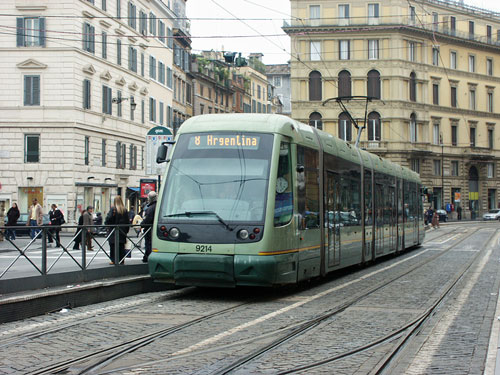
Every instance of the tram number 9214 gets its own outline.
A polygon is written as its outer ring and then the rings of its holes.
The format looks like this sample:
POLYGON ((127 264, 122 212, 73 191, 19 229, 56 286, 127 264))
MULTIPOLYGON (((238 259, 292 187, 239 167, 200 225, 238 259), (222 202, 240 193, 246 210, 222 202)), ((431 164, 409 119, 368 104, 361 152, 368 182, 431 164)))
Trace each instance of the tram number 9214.
POLYGON ((208 253, 212 252, 212 246, 210 245, 196 245, 195 250, 200 253, 208 253))

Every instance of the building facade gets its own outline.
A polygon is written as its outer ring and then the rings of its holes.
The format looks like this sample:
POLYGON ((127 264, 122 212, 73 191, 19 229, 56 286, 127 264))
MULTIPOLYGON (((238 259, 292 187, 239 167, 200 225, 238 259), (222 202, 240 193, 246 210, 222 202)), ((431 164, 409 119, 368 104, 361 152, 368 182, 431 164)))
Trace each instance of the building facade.
POLYGON ((139 179, 145 177, 145 135, 152 127, 165 124, 165 111, 172 103, 172 78, 173 44, 168 36, 173 34, 172 20, 175 16, 170 7, 170 1, 82 0, 13 0, 0 3, 2 13, 17 15, 4 18, 4 23, 12 32, 0 34, 0 58, 3 63, 0 75, 5 88, 0 94, 0 199, 8 205, 17 201, 22 212, 26 212, 33 197, 37 197, 46 212, 52 203, 59 204, 70 221, 76 218, 83 207, 93 205, 96 211, 107 212, 114 196, 118 194, 127 198, 128 203, 136 201, 139 179))
MULTIPOLYGON (((337 1, 291 0, 291 13, 294 18, 284 29, 291 37, 292 55, 296 56, 291 63, 292 95, 292 116, 340 137, 348 142, 355 142, 357 133, 345 111, 340 108, 332 98, 355 96, 367 96, 372 99, 368 104, 366 128, 361 137, 361 147, 419 172, 424 184, 429 190, 429 203, 439 208, 455 208, 451 215, 455 217, 459 206, 464 218, 476 218, 485 211, 499 206, 499 184, 500 130, 496 129, 500 120, 498 99, 500 87, 500 19, 495 13, 454 2, 435 0, 411 1, 337 1)), ((365 101, 344 100, 353 117, 364 123, 365 101)))
POLYGON ((290 64, 273 64, 271 65, 266 65, 266 73, 268 80, 269 84, 274 88, 274 94, 279 100, 282 105, 282 114, 290 116, 292 111, 291 110, 291 85, 290 64))

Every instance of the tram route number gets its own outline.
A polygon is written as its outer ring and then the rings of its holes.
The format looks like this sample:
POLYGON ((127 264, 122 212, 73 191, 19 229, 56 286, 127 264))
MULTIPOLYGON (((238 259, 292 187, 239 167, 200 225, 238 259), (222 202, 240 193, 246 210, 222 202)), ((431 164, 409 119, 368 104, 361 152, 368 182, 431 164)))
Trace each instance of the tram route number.
POLYGON ((196 252, 205 253, 212 252, 212 246, 210 245, 196 245, 195 250, 196 248, 196 252))

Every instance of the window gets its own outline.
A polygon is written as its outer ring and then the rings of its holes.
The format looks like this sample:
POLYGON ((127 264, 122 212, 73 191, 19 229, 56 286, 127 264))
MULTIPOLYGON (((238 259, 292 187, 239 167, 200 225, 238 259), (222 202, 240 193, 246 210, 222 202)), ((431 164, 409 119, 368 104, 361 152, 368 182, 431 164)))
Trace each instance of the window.
POLYGON ((309 6, 310 18, 311 26, 319 26, 320 14, 320 6, 318 5, 311 5, 309 6))
POLYGON ((173 34, 172 29, 167 27, 167 47, 172 49, 174 45, 173 34))
POLYGON ((120 39, 117 39, 117 64, 120 65, 122 64, 122 44, 120 39))
POLYGON ((457 108, 457 88, 454 86, 453 86, 449 89, 451 89, 450 95, 451 99, 451 107, 457 108))
POLYGON ((145 101, 143 98, 141 101, 141 123, 144 124, 145 122, 145 101))
POLYGON ((102 57, 103 59, 107 59, 107 34, 106 32, 102 32, 102 57))
POLYGON ((150 56, 150 63, 149 68, 150 78, 152 79, 156 79, 156 59, 152 56, 150 56))
POLYGON ((348 25, 349 23, 349 16, 350 18, 349 11, 349 4, 343 4, 339 5, 339 24, 342 25, 348 25))
POLYGON ((144 53, 141 53, 141 76, 145 77, 145 57, 144 53))
POLYGON ((86 109, 91 109, 91 81, 87 79, 84 79, 83 82, 83 108, 86 109))
POLYGON ((338 132, 339 138, 345 141, 351 141, 352 139, 352 135, 351 122, 349 116, 344 112, 340 114, 339 119, 339 125, 338 132))
POLYGON ((416 46, 415 42, 408 42, 408 57, 409 61, 415 62, 416 60, 416 46))
POLYGON ((453 69, 457 69, 457 53, 455 51, 451 51, 450 54, 450 68, 453 69))
POLYGON ((323 129, 322 122, 322 118, 321 114, 317 112, 314 112, 310 114, 309 119, 309 124, 310 126, 321 130, 323 129))
POLYGON ((130 0, 128 3, 128 25, 134 29, 136 29, 136 21, 137 23, 136 16, 136 7, 130 0))
POLYGON ((162 21, 158 21, 159 31, 159 39, 161 43, 166 44, 165 31, 165 25, 162 21))
POLYGON ((158 81, 163 84, 165 84, 165 65, 163 62, 159 61, 158 66, 158 81))
POLYGON ((438 66, 439 64, 439 49, 435 47, 432 50, 432 63, 434 66, 438 66))
POLYGON ((379 59, 379 41, 377 40, 368 40, 368 59, 372 60, 376 60, 379 59))
POLYGON ((129 158, 130 162, 129 167, 132 171, 133 170, 137 169, 137 146, 135 146, 131 144, 130 146, 129 144, 129 158))
POLYGON ((487 178, 494 178, 494 163, 487 163, 487 178))
POLYGON ((492 150, 494 147, 494 130, 492 129, 488 129, 488 148, 492 150))
POLYGON ((371 70, 368 74, 367 79, 367 94, 368 96, 376 99, 380 99, 381 97, 381 93, 380 74, 379 72, 375 70, 371 70))
POLYGON ((469 89, 469 104, 470 110, 476 110, 476 93, 475 89, 469 89))
POLYGON ((156 122, 156 99, 152 98, 150 98, 149 101, 149 114, 150 112, 149 120, 152 122, 156 122))
POLYGON ((121 19, 121 0, 116 0, 117 9, 116 7, 117 12, 116 12, 118 20, 119 19, 121 19))
POLYGON ((309 75, 309 100, 311 101, 318 100, 322 100, 322 77, 320 72, 316 71, 312 71, 309 75))
POLYGON ((102 111, 105 115, 106 114, 112 115, 112 89, 109 87, 103 84, 102 89, 103 87, 102 94, 102 111))
POLYGON ((291 153, 290 144, 286 142, 281 142, 277 172, 277 183, 275 200, 274 219, 274 226, 281 226, 291 222, 293 215, 293 190, 292 188, 293 184, 291 179, 292 173, 291 153))
POLYGON ((274 86, 278 88, 281 87, 282 83, 282 77, 280 76, 274 76, 273 79, 274 86))
POLYGON ((85 136, 84 143, 84 163, 85 165, 89 165, 89 158, 90 144, 90 140, 88 136, 85 136))
POLYGON ((458 126, 456 125, 452 125, 451 128, 451 141, 453 146, 457 146, 458 142, 458 135, 457 130, 458 132, 458 126))
POLYGON ((492 42, 492 27, 491 25, 487 25, 486 29, 487 33, 487 42, 490 43, 492 42))
MULTIPOLYGON (((167 67, 167 87, 171 89, 172 89, 173 77, 172 69, 169 67, 167 67)), ((203 86, 201 86, 201 96, 203 96, 203 86)))
POLYGON ((25 134, 25 142, 24 163, 38 163, 40 160, 40 134, 25 134))
POLYGON ((410 92, 409 97, 410 101, 415 102, 416 102, 416 89, 417 85, 416 82, 416 76, 415 72, 412 72, 410 75, 410 86, 409 84, 410 92))
POLYGON ((433 160, 433 174, 436 176, 441 176, 441 160, 433 160))
POLYGON ((487 75, 492 76, 493 74, 493 60, 490 58, 489 57, 486 61, 486 71, 487 75))
POLYGON ((141 10, 139 13, 139 30, 142 35, 147 35, 147 17, 146 13, 141 10))
POLYGON ((319 41, 311 41, 310 44, 310 60, 313 61, 320 61, 321 59, 321 42, 319 41))
POLYGON ((455 16, 451 16, 450 19, 450 31, 451 35, 455 35, 456 33, 456 18, 455 16))
POLYGON ((411 24, 414 24, 416 20, 416 10, 414 6, 410 6, 409 9, 409 20, 411 24))
POLYGON ((137 73, 137 49, 133 47, 129 46, 128 61, 128 66, 129 70, 133 71, 133 72, 137 73))
POLYGON ((433 31, 438 31, 439 22, 439 18, 438 13, 434 12, 432 13, 433 27, 433 31))
POLYGON ((339 59, 342 60, 349 60, 350 58, 350 41, 348 40, 339 40, 339 59))
POLYGON ((473 21, 469 21, 469 37, 470 39, 474 39, 474 23, 473 21))
POLYGON ((106 165, 106 140, 104 139, 102 139, 101 150, 101 166, 105 167, 106 165))
POLYGON ((475 71, 475 56, 473 55, 469 55, 469 72, 470 72, 474 73, 475 71))
POLYGON ((121 142, 117 142, 116 145, 116 168, 124 168, 124 166, 122 163, 122 144, 121 142))
POLYGON ((85 22, 83 25, 83 50, 91 53, 95 53, 95 27, 85 22))
POLYGON ((134 114, 133 103, 135 106, 135 101, 133 96, 130 96, 130 101, 129 99, 130 105, 130 120, 133 121, 134 119, 134 114))
POLYGON ((338 80, 338 96, 340 97, 347 96, 351 96, 351 75, 348 71, 344 70, 339 73, 338 80))
POLYGON ((439 105, 439 85, 437 84, 433 84, 433 104, 435 105, 439 105))
POLYGON ((24 106, 40 106, 40 75, 25 75, 24 78, 24 106))
POLYGON ((377 24, 378 23, 379 15, 379 4, 368 4, 368 21, 369 25, 377 24))
MULTIPOLYGON (((173 110, 171 106, 167 106, 167 118, 166 125, 168 126, 172 126, 173 110)), ((199 113, 203 114, 204 108, 203 104, 200 104, 200 108, 201 112, 199 113)))
POLYGON ((368 140, 371 141, 380 141, 381 139, 381 126, 380 115, 376 112, 371 112, 368 116, 368 140))
POLYGON ((439 124, 434 124, 433 127, 433 144, 438 145, 440 145, 440 128, 439 124))
POLYGON ((45 47, 45 18, 41 17, 17 17, 16 31, 17 43, 16 42, 17 47, 31 47, 36 46, 45 47))
POLYGON ((122 92, 118 90, 117 93, 117 115, 118 117, 122 117, 122 92))
POLYGON ((412 143, 416 143, 417 141, 417 124, 416 117, 415 113, 412 113, 410 117, 410 142, 412 143))
POLYGON ((455 176, 455 177, 459 175, 459 162, 457 161, 451 161, 451 176, 455 176))
POLYGON ((319 163, 319 156, 317 151, 305 147, 297 146, 297 164, 303 166, 304 166, 304 172, 300 172, 300 177, 305 184, 299 184, 298 195, 298 211, 303 219, 300 224, 302 229, 311 228, 319 228, 319 196, 318 183, 319 173, 318 169, 319 163))
POLYGON ((107 8, 106 4, 106 0, 102 0, 101 5, 102 10, 104 11, 108 10, 105 8, 107 8))
POLYGON ((411 170, 412 170, 417 173, 420 173, 420 159, 412 159, 410 160, 410 164, 411 170))
POLYGON ((470 147, 476 147, 476 129, 475 127, 471 127, 470 130, 470 147))
POLYGON ((154 36, 158 35, 157 34, 156 23, 157 25, 157 20, 156 16, 152 13, 150 13, 149 18, 150 24, 149 22, 150 28, 150 34, 152 34, 154 36))
MULTIPOLYGON (((259 85, 257 85, 257 98, 260 99, 261 99, 261 86, 259 85)), ((216 101, 217 103, 217 98, 216 101)))
POLYGON ((488 92, 487 94, 488 98, 488 103, 487 101, 488 108, 488 112, 492 113, 494 108, 493 107, 493 94, 492 92, 488 92))
POLYGON ((164 104, 165 103, 161 102, 159 104, 159 121, 160 125, 163 125, 164 121, 164 104))

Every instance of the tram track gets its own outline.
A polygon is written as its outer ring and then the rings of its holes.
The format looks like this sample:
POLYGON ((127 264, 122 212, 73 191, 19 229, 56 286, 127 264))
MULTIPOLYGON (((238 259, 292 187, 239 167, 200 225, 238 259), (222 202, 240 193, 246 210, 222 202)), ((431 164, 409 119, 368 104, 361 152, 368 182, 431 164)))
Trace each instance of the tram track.
MULTIPOLYGON (((424 266, 442 256, 468 239, 478 232, 482 228, 478 228, 471 232, 459 233, 463 236, 458 239, 454 243, 423 261, 407 269, 403 272, 390 279, 376 285, 360 294, 353 297, 323 314, 312 319, 297 323, 279 330, 278 334, 286 331, 286 334, 282 334, 268 344, 260 347, 245 356, 238 359, 229 364, 210 372, 210 375, 217 375, 228 374, 270 352, 283 344, 292 340, 313 329, 323 322, 342 312, 379 290, 424 266)), ((174 360, 216 351, 225 348, 236 346, 239 343, 235 343, 211 348, 208 350, 197 350, 187 354, 174 355, 168 358, 153 361, 143 362, 132 366, 120 367, 116 367, 111 370, 100 371, 99 374, 118 373, 122 371, 131 370, 136 367, 145 367, 159 365, 174 360)), ((393 336, 402 335, 400 331, 376 340, 372 345, 377 345, 385 341, 393 339, 393 336)), ((342 354, 339 358, 329 359, 331 361, 339 359, 356 353, 363 350, 367 350, 370 346, 342 354)), ((407 324, 411 326, 423 319, 419 317, 407 324)), ((261 336, 244 341, 257 341, 261 336)), ((363 278, 365 281, 372 273, 363 278)), ((401 329, 403 331, 409 328, 401 329)))

